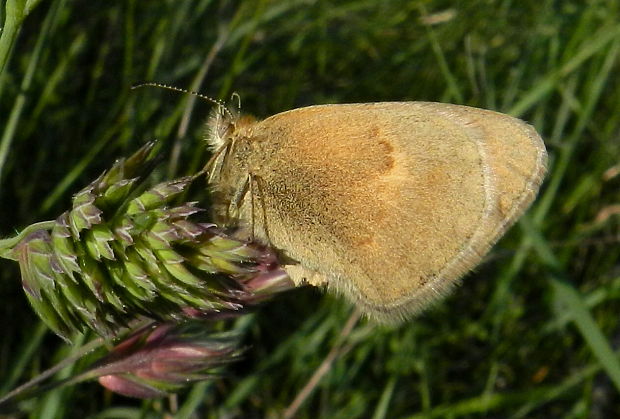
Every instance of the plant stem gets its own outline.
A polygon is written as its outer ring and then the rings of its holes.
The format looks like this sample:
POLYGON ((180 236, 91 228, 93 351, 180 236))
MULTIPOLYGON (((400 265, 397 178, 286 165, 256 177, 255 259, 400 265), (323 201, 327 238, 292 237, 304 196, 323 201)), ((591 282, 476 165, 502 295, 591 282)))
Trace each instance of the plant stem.
POLYGON ((73 355, 66 358, 54 366, 48 369, 29 381, 21 385, 8 393, 0 399, 0 407, 15 401, 19 398, 21 399, 33 396, 38 392, 42 392, 68 383, 75 377, 73 377, 35 389, 36 385, 55 374, 59 371, 72 364, 94 350, 101 346, 104 342, 104 338, 97 338, 78 349, 73 355))
POLYGON ((28 15, 40 2, 40 0, 7 0, 5 7, 5 23, 3 28, 1 28, 0 41, 0 78, 9 59, 12 47, 19 32, 19 30, 23 21, 28 15))
POLYGON ((24 0, 8 0, 5 7, 6 13, 5 23, 0 36, 0 75, 1 75, 8 61, 12 47, 19 31, 19 29, 24 18, 24 0))
POLYGON ((321 379, 329 372, 330 368, 336 359, 346 353, 352 348, 348 345, 343 345, 357 323, 361 316, 360 310, 354 310, 345 324, 339 337, 339 341, 332 348, 326 357, 293 401, 282 414, 283 419, 291 419, 295 417, 300 407, 317 387, 321 379))

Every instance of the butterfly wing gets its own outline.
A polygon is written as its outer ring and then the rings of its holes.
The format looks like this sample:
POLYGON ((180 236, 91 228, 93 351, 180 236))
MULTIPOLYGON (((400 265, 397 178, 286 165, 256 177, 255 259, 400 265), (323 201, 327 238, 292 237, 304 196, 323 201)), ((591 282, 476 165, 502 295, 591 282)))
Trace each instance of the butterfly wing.
POLYGON ((249 168, 256 183, 253 211, 247 197, 241 217, 254 226, 259 236, 281 250, 291 261, 288 272, 296 282, 323 283, 357 303, 366 314, 380 321, 393 321, 408 317, 449 291, 460 277, 477 265, 490 248, 524 211, 534 199, 545 172, 546 154, 543 143, 534 129, 522 121, 499 113, 462 106, 420 102, 313 106, 282 113, 258 123, 251 132, 256 142, 249 168))

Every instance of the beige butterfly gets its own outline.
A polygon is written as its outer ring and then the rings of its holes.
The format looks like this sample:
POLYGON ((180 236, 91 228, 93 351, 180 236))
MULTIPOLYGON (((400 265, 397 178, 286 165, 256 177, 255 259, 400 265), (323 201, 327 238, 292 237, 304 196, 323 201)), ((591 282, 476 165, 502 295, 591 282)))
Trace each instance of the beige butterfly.
POLYGON ((534 199, 545 174, 547 156, 543 141, 531 126, 520 120, 497 112, 449 104, 417 102, 311 106, 284 112, 260 121, 246 117, 236 118, 228 111, 218 113, 211 119, 209 143, 216 152, 211 165, 210 181, 214 191, 216 217, 221 221, 237 226, 240 235, 251 236, 278 249, 285 263, 284 268, 297 284, 327 285, 328 289, 343 294, 370 317, 381 322, 394 322, 408 318, 450 291, 462 276, 478 264, 491 247, 528 207, 534 199))

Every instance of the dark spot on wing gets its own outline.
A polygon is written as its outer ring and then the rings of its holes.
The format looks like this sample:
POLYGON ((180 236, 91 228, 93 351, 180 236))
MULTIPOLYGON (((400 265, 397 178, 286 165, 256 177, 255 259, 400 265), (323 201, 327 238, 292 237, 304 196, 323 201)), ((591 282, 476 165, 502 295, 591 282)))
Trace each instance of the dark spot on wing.
POLYGON ((377 144, 377 149, 375 157, 377 161, 377 169, 382 173, 387 172, 394 168, 395 164, 395 160, 393 156, 394 149, 392 145, 386 140, 380 139, 377 144))

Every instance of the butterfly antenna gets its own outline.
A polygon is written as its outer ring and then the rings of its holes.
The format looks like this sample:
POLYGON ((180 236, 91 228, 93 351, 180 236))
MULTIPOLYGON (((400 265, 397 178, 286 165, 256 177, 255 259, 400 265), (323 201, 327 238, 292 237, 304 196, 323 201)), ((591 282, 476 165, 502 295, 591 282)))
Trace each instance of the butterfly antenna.
POLYGON ((136 89, 143 87, 155 87, 169 90, 192 95, 212 103, 216 105, 226 113, 230 118, 233 122, 235 119, 232 113, 225 105, 221 100, 215 99, 206 95, 201 94, 197 92, 162 83, 156 82, 143 82, 131 86, 131 90, 136 89))
POLYGON ((236 92, 233 92, 231 96, 231 102, 232 102, 236 100, 237 102, 237 111, 240 115, 241 111, 241 99, 240 95, 236 92))

